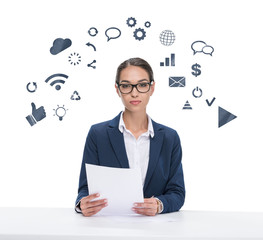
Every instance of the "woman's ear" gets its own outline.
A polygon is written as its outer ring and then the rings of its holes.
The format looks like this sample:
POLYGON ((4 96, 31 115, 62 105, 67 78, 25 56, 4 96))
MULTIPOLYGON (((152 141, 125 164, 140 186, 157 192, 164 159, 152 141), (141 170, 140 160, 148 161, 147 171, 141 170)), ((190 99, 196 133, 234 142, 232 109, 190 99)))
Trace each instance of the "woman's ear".
POLYGON ((117 93, 120 98, 121 96, 121 95, 118 87, 116 83, 115 84, 115 88, 117 93))
POLYGON ((152 96, 153 92, 154 94, 155 86, 155 81, 152 81, 151 86, 150 92, 150 96, 152 96))

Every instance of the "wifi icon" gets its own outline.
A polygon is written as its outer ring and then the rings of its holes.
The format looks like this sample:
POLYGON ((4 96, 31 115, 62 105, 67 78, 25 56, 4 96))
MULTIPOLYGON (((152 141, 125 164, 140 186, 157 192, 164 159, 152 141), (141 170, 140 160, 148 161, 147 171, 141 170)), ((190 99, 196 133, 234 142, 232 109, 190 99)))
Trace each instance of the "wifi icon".
POLYGON ((55 74, 54 74, 48 77, 45 81, 47 84, 50 80, 51 81, 50 84, 52 86, 56 85, 55 86, 55 89, 58 90, 62 89, 61 88, 61 84, 64 84, 65 82, 65 80, 62 79, 65 79, 69 78, 68 77, 67 75, 59 73, 55 74), (61 79, 57 79, 60 78, 58 77, 63 78, 61 79))

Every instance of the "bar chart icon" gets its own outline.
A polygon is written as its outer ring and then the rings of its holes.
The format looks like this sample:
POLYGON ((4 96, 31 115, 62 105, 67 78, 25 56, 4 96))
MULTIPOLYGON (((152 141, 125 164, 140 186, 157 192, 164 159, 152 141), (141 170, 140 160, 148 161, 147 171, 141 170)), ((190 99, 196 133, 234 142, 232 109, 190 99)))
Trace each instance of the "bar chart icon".
POLYGON ((173 52, 170 57, 169 59, 169 57, 165 58, 165 61, 164 62, 160 62, 160 65, 161 67, 166 66, 175 66, 175 55, 173 52))

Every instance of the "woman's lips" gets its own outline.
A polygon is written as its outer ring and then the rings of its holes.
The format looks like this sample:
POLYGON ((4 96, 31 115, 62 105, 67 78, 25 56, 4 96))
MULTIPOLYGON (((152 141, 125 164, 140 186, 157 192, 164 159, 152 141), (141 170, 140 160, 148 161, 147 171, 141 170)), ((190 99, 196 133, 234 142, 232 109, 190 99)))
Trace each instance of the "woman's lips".
POLYGON ((129 102, 133 105, 137 105, 142 102, 138 100, 133 100, 135 101, 131 101, 129 102))

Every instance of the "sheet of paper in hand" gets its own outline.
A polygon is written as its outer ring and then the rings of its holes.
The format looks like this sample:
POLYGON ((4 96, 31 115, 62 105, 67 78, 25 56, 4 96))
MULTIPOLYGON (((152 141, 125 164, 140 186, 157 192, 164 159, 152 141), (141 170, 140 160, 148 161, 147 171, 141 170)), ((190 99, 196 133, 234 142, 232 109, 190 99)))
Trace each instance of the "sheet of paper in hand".
POLYGON ((97 215, 120 215, 135 214, 132 210, 133 204, 136 202, 144 202, 143 193, 143 188, 141 178, 141 174, 140 169, 118 168, 107 167, 94 165, 90 164, 86 164, 87 182, 89 190, 89 194, 98 193, 100 194, 100 197, 95 200, 107 198, 108 202, 108 206, 102 209, 97 215))

